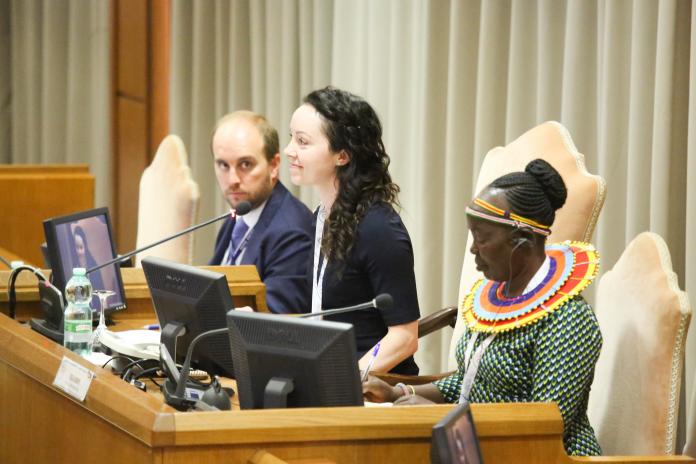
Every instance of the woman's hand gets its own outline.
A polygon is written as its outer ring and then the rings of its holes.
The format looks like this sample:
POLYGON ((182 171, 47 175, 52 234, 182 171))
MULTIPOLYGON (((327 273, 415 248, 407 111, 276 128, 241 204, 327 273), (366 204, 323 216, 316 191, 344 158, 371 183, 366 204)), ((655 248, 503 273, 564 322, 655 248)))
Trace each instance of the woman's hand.
POLYGON ((392 386, 378 378, 373 376, 368 376, 368 379, 362 383, 362 389, 365 400, 377 403, 392 402, 399 398, 400 393, 400 389, 392 386))
POLYGON ((394 401, 394 405, 414 405, 433 404, 437 404, 432 401, 421 396, 417 395, 406 395, 400 397, 394 401))

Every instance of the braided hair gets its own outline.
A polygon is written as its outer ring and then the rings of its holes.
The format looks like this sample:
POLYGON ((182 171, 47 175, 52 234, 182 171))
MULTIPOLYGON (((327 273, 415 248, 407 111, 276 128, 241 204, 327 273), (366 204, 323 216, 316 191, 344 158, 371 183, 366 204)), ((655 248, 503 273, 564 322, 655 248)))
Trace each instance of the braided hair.
POLYGON ((548 226, 552 225, 555 219, 555 212, 563 206, 567 198, 567 190, 564 182, 559 173, 547 162, 541 159, 535 159, 526 165, 524 172, 513 172, 500 177, 491 183, 488 187, 503 189, 507 200, 514 213, 548 226))
POLYGON ((328 139, 330 148, 334 152, 345 151, 351 159, 348 163, 337 168, 338 193, 326 221, 321 247, 328 259, 338 264, 339 272, 344 267, 346 259, 354 244, 359 222, 373 204, 384 203, 398 206, 399 187, 393 182, 388 171, 390 160, 382 140, 382 126, 376 112, 364 99, 351 93, 330 86, 311 92, 304 98, 303 102, 310 105, 320 114, 323 121, 323 130, 328 139))

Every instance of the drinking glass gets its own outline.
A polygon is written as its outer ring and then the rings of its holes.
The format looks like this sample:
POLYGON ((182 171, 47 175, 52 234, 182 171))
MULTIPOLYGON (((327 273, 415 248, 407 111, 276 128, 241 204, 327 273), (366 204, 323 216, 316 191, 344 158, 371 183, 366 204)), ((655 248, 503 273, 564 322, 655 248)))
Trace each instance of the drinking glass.
POLYGON ((99 297, 100 305, 100 314, 98 326, 96 328, 92 333, 90 340, 91 351, 95 352, 96 351, 101 352, 103 347, 101 340, 103 334, 107 329, 104 313, 108 298, 115 293, 113 292, 115 291, 102 289, 103 290, 93 290, 93 294, 95 294, 99 297))

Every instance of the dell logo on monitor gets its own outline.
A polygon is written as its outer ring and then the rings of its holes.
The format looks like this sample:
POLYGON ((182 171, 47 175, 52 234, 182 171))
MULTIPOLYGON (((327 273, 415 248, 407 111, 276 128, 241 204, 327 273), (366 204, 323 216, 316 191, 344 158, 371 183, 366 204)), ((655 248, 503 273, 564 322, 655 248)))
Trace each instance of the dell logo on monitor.
POLYGON ((282 328, 267 327, 268 339, 278 342, 284 342, 290 345, 300 345, 300 339, 299 334, 295 331, 290 331, 286 329, 282 328))

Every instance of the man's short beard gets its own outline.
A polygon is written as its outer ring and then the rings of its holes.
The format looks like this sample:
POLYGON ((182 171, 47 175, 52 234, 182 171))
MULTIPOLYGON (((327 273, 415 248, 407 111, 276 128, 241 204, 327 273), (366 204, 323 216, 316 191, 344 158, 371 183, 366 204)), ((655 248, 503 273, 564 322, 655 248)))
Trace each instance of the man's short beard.
MULTIPOLYGON (((255 209, 265 202, 272 194, 277 181, 276 179, 275 183, 269 174, 268 183, 268 188, 261 191, 246 200, 240 200, 243 201, 248 201, 251 205, 251 210, 255 209)), ((236 207, 230 204, 233 209, 236 207)))

